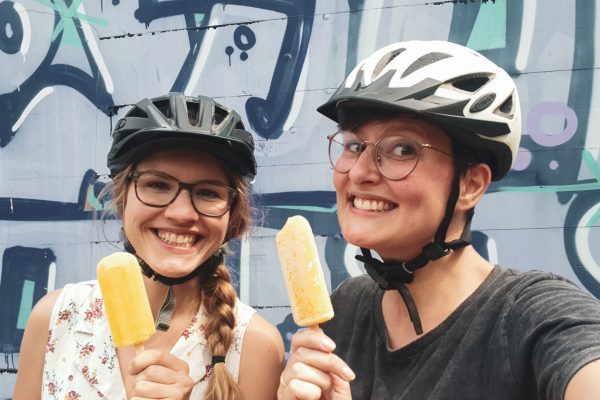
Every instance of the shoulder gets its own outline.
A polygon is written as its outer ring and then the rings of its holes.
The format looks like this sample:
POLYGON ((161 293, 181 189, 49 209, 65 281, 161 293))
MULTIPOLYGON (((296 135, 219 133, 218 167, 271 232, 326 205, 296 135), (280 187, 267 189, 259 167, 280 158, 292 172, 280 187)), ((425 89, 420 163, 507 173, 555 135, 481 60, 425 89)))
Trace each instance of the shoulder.
POLYGON ((27 329, 34 328, 38 332, 43 327, 47 331, 54 307, 60 297, 63 293, 63 289, 57 289, 47 294, 39 300, 33 308, 29 317, 27 325, 27 329))
POLYGON ((367 295, 375 292, 378 287, 371 277, 367 275, 360 275, 343 280, 340 284, 332 293, 332 299, 336 299, 355 298, 356 300, 357 295, 367 295))
POLYGON ((379 287, 371 277, 366 274, 346 279, 333 291, 331 298, 334 310, 334 318, 321 325, 326 334, 332 337, 337 341, 341 340, 341 335, 346 339, 350 339, 351 335, 347 333, 347 327, 356 325, 363 326, 369 325, 373 322, 374 310, 374 304, 376 304, 377 296, 383 294, 379 287))
POLYGON ((284 347, 282 338, 277 328, 257 313, 254 313, 246 329, 243 341, 238 382, 244 398, 275 398, 278 385, 278 380, 284 365, 284 347))
POLYGON ((505 269, 498 274, 496 288, 505 287, 511 298, 518 305, 520 301, 524 305, 532 302, 536 303, 543 302, 561 302, 568 298, 580 299, 591 304, 600 304, 597 299, 587 292, 581 289, 578 285, 563 277, 549 272, 533 270, 524 272, 512 269, 505 269))
POLYGON ((252 363, 255 363, 263 357, 268 356, 268 358, 275 359, 279 361, 283 360, 284 352, 284 347, 281 335, 276 327, 253 309, 253 308, 238 300, 236 306, 236 315, 242 317, 238 324, 246 325, 243 338, 241 361, 241 367, 243 367, 245 359, 252 359, 252 363))
POLYGON ((352 277, 345 280, 333 291, 331 298, 336 315, 343 314, 348 311, 352 314, 367 306, 369 310, 373 300, 379 289, 377 285, 369 275, 360 275, 360 276, 352 277))
POLYGON ((256 312, 252 317, 247 327, 244 342, 244 347, 247 344, 253 347, 257 346, 262 348, 270 353, 274 352, 277 353, 281 350, 281 354, 277 354, 277 356, 283 356, 283 341, 279 332, 276 327, 256 312))
POLYGON ((39 394, 41 390, 42 374, 47 341, 49 336, 49 326, 55 304, 63 291, 59 289, 49 293, 40 299, 33 308, 30 314, 21 344, 20 357, 19 365, 27 365, 27 368, 20 368, 17 377, 14 394, 15 398, 39 398, 39 394))

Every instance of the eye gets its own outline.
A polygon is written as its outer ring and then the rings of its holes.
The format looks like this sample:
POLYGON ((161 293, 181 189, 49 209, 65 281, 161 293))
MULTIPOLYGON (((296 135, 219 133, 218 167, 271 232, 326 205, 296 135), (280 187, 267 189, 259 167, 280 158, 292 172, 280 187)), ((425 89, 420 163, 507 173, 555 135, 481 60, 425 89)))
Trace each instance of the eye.
POLYGON ((229 191, 226 188, 217 186, 208 185, 204 185, 196 186, 194 189, 194 197, 202 199, 204 201, 214 201, 227 200, 229 191))
POLYGON ((361 153, 363 146, 362 142, 358 140, 349 140, 344 143, 344 150, 351 153, 361 153))
POLYGON ((383 155, 388 158, 396 160, 410 160, 416 158, 418 152, 417 145, 411 141, 404 138, 390 138, 384 143, 382 143, 382 147, 383 155))
POLYGON ((165 178, 153 175, 142 175, 138 180, 138 187, 139 187, 145 190, 162 193, 171 191, 176 190, 176 183, 165 178))

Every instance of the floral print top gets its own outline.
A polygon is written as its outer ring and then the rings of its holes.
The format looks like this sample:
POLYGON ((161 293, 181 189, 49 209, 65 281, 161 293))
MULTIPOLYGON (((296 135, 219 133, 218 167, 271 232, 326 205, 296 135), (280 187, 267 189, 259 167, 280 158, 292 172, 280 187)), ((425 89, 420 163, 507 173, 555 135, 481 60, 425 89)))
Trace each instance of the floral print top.
MULTIPOLYGON (((65 286, 55 304, 51 318, 44 365, 41 398, 63 400, 74 399, 89 400, 98 399, 125 400, 126 396, 117 356, 104 310, 102 298, 97 281, 87 281, 65 286)), ((201 399, 203 395, 212 371, 211 360, 212 356, 203 333, 204 313, 202 307, 170 352, 189 364, 190 375, 195 383, 190 399, 201 399)), ((238 377, 242 343, 246 328, 255 310, 238 300, 235 308, 236 324, 233 334, 233 342, 226 356, 225 364, 236 381, 238 377)))

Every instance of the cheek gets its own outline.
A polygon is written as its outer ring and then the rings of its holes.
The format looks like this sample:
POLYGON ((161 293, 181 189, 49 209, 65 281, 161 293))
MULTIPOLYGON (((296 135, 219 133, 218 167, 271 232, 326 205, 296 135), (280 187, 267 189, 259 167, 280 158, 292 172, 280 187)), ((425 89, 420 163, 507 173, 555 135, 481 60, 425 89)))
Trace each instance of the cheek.
POLYGON ((230 217, 228 213, 223 216, 218 218, 212 218, 207 221, 207 226, 212 233, 211 237, 214 236, 215 241, 220 241, 218 242, 223 243, 229 228, 230 217))
POLYGON ((338 172, 334 170, 332 179, 335 190, 339 193, 343 187, 347 179, 348 174, 343 174, 338 172))

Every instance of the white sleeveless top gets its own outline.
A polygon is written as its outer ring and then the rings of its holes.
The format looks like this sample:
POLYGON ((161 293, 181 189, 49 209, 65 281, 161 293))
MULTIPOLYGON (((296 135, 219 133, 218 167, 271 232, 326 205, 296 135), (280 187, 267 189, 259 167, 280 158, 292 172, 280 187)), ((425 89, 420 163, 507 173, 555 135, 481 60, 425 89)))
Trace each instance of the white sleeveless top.
MULTIPOLYGON (((58 298, 53 310, 50 323, 44 366, 41 399, 91 400, 96 399, 127 400, 117 356, 104 310, 102 298, 97 281, 87 281, 79 283, 66 285, 58 298)), ((203 332, 204 312, 202 307, 173 347, 170 353, 188 363, 190 375, 194 382, 194 387, 189 400, 202 399, 212 372, 211 360, 212 356, 203 332)), ((248 323, 256 311, 237 299, 235 309, 236 324, 233 333, 233 340, 224 363, 237 382, 243 339, 248 323)))

